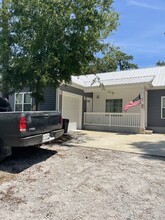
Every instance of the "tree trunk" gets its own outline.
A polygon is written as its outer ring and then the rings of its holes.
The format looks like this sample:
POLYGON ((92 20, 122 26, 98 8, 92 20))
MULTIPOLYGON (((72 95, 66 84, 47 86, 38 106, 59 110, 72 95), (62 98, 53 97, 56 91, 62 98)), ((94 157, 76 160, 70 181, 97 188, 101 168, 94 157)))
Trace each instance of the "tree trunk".
POLYGON ((5 75, 8 73, 9 69, 9 58, 10 54, 9 37, 9 19, 8 4, 9 4, 8 0, 2 0, 2 95, 3 97, 8 99, 9 93, 9 89, 6 83, 5 82, 5 75))

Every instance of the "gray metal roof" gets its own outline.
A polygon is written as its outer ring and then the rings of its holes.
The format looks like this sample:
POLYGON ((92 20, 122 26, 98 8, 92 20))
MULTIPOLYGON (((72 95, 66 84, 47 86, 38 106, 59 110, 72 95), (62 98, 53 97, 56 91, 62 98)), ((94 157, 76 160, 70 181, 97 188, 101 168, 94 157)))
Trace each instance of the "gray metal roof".
POLYGON ((84 87, 88 87, 99 86, 99 84, 98 80, 105 85, 109 86, 114 85, 134 84, 145 83, 149 83, 153 85, 151 86, 158 87, 165 86, 165 65, 160 67, 146 68, 142 69, 128 70, 115 72, 101 73, 94 75, 95 74, 89 75, 84 75, 77 77, 73 76, 72 78, 72 82, 82 86, 84 87))

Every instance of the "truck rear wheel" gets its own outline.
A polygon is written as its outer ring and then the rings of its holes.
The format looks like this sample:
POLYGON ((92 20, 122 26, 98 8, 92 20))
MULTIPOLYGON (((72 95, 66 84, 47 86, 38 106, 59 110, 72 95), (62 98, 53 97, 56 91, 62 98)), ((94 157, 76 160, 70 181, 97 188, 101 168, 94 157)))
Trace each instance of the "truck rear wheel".
POLYGON ((4 147, 3 142, 0 138, 0 161, 1 161, 8 156, 10 156, 12 154, 12 150, 10 146, 5 146, 4 147))

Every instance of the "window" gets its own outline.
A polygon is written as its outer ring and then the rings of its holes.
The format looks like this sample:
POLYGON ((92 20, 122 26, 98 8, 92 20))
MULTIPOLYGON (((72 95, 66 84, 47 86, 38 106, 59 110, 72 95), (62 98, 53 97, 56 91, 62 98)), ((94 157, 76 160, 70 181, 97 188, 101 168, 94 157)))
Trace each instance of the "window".
POLYGON ((123 112, 122 111, 122 99, 109 99, 107 100, 106 101, 106 112, 117 113, 123 112))
POLYGON ((164 119, 165 119, 165 97, 161 97, 161 118, 164 119))
POLYGON ((20 93, 15 93, 15 111, 31 111, 32 109, 32 100, 31 93, 27 92, 22 93, 24 92, 20 93))

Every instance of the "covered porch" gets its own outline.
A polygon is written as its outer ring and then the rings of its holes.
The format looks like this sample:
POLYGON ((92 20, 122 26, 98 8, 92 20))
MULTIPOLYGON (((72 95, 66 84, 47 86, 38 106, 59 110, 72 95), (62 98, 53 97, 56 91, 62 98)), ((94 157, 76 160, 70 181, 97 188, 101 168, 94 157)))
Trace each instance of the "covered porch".
POLYGON ((100 88, 93 88, 92 97, 85 97, 86 108, 83 117, 83 129, 95 130, 106 131, 122 132, 141 133, 145 133, 147 126, 147 90, 144 85, 129 85, 129 87, 123 86, 119 86, 111 87, 101 91, 100 88), (126 104, 135 98, 139 93, 141 97, 141 103, 140 105, 129 108, 126 113, 123 108, 125 104, 126 104))
POLYGON ((114 72, 80 76, 79 78, 73 77, 73 85, 78 87, 84 90, 83 101, 82 128, 91 130, 110 131, 120 132, 120 131, 141 133, 145 133, 147 128, 148 122, 148 90, 153 88, 152 82, 155 76, 150 71, 144 70, 125 70, 127 71, 114 72), (125 112, 123 108, 127 104, 138 97, 140 97, 140 103, 131 107, 125 112))

